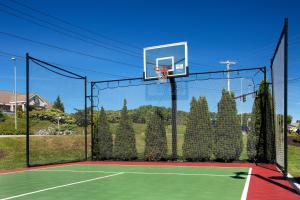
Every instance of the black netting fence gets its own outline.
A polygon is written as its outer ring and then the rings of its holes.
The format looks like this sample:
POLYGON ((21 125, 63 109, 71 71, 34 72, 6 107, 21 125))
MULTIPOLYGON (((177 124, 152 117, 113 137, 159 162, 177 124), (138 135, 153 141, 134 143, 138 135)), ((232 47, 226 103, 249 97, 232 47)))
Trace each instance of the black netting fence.
MULTIPOLYGON (((85 100, 86 96, 85 92, 86 78, 32 57, 27 56, 27 67, 28 73, 27 82, 28 106, 21 109, 28 110, 27 115, 23 114, 27 117, 27 123, 28 127, 27 134, 27 161, 29 166, 68 162, 74 161, 85 160, 87 149, 85 116, 86 104, 85 100)), ((24 100, 27 99, 25 95, 24 100)))
POLYGON ((286 173, 287 167, 287 32, 288 34, 287 25, 287 20, 285 25, 276 48, 272 61, 271 65, 272 75, 272 87, 274 107, 275 136, 276 144, 276 162, 281 169, 286 173))
POLYGON ((265 80, 266 68, 254 68, 237 70, 199 73, 190 73, 189 77, 177 78, 173 88, 176 88, 177 96, 172 91, 172 82, 162 83, 155 81, 145 81, 141 79, 120 80, 92 82, 93 132, 92 137, 92 160, 136 160, 159 161, 175 160, 186 161, 237 161, 274 162, 274 152, 275 140, 268 142, 267 138, 273 135, 272 120, 271 97, 269 85, 265 80), (227 73, 230 73, 230 79, 227 79, 227 73), (177 107, 174 113, 174 105, 177 107), (230 81, 230 88, 227 87, 230 81))

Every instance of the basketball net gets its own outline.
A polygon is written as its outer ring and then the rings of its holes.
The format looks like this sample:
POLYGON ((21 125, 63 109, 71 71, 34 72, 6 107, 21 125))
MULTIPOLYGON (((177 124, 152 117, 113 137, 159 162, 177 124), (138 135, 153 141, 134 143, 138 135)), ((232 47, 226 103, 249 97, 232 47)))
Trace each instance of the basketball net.
POLYGON ((155 71, 157 75, 158 79, 160 83, 165 83, 167 82, 168 72, 168 66, 156 66, 155 69, 155 71))

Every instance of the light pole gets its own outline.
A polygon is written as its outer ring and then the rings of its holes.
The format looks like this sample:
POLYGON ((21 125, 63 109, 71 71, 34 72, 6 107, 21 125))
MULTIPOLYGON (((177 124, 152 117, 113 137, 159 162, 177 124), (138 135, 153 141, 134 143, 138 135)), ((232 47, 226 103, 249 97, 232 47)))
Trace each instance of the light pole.
POLYGON ((226 64, 227 76, 227 82, 228 92, 230 92, 230 71, 229 73, 230 69, 230 65, 235 64, 236 64, 236 62, 227 60, 228 61, 220 61, 220 64, 226 64))
POLYGON ((57 117, 58 123, 58 130, 60 133, 60 123, 61 117, 59 117, 61 116, 57 117))
POLYGON ((14 95, 15 107, 15 111, 14 109, 15 113, 15 130, 17 130, 17 91, 16 87, 17 88, 16 73, 16 58, 12 57, 11 59, 13 63, 14 71, 14 95))

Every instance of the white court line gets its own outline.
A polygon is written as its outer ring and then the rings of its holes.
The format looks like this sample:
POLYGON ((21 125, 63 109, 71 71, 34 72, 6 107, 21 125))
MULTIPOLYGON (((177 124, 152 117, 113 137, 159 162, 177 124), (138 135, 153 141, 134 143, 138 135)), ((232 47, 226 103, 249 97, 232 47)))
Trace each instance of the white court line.
POLYGON ((68 167, 75 165, 76 164, 67 164, 69 165, 56 166, 52 166, 33 168, 26 168, 23 170, 11 172, 7 172, 3 173, 0 172, 0 175, 12 174, 25 172, 32 171, 37 171, 43 169, 51 169, 55 168, 68 167))
POLYGON ((75 182, 63 185, 61 185, 53 187, 43 189, 31 192, 18 195, 5 198, 1 199, 0 200, 6 200, 13 199, 29 195, 42 192, 51 190, 55 189, 79 184, 93 181, 107 178, 123 174, 121 171, 120 173, 118 173, 110 175, 99 177, 95 178, 82 181, 75 182))
MULTIPOLYGON (((120 173, 128 174, 132 174, 149 175, 171 175, 188 176, 218 176, 231 177, 235 175, 231 174, 196 174, 180 173, 156 172, 122 172, 120 173)), ((119 173, 121 172, 111 171, 94 171, 76 170, 36 170, 32 172, 64 172, 81 173, 119 173)))
POLYGON ((152 164, 154 165, 140 164, 136 165, 124 164, 117 164, 113 163, 105 164, 84 164, 76 163, 73 165, 92 165, 109 166, 121 166, 132 167, 146 167, 150 168, 161 167, 166 167, 183 168, 223 168, 234 169, 249 168, 249 166, 231 167, 232 166, 225 167, 227 166, 208 166, 198 165, 200 166, 195 165, 191 166, 187 165, 181 165, 183 166, 177 165, 158 165, 152 164))
POLYGON ((246 200, 247 198, 248 191, 250 183, 251 174, 252 172, 252 168, 250 168, 248 174, 247 178, 243 191, 242 195, 241 200, 246 200))

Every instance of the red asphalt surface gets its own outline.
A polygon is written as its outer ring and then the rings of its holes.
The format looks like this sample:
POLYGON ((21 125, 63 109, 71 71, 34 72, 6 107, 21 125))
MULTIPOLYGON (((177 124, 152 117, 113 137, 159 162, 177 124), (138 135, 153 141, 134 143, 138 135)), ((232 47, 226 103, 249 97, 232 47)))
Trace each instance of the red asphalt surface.
POLYGON ((247 200, 300 200, 300 196, 297 192, 289 182, 288 180, 284 179, 282 173, 277 169, 275 165, 258 165, 246 163, 214 163, 206 162, 202 163, 174 162, 137 162, 123 161, 119 162, 115 161, 87 161, 83 162, 79 162, 73 163, 42 166, 27 168, 23 168, 8 170, 1 170, 0 173, 19 172, 29 170, 44 168, 48 168, 61 166, 65 166, 77 164, 85 164, 108 165, 134 165, 157 166, 188 166, 211 167, 241 167, 252 168, 250 183, 247 196, 247 200))

